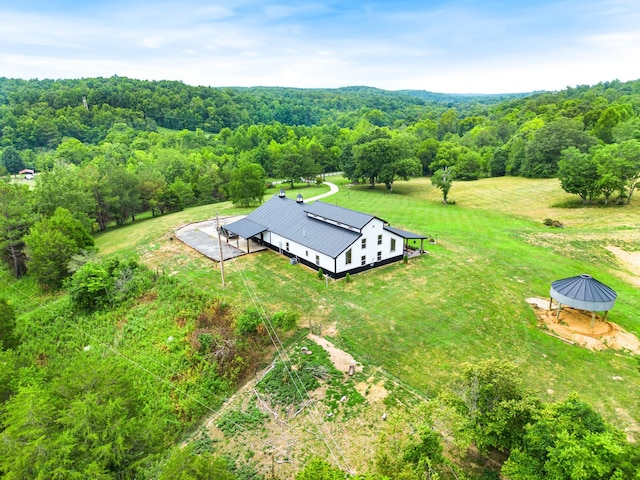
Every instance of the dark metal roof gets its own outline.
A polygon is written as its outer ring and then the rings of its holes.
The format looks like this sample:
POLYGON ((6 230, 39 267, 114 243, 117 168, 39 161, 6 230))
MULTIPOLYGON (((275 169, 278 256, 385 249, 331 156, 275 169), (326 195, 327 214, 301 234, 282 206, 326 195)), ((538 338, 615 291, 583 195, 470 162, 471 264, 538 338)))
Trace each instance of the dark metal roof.
MULTIPOLYGON (((255 210, 244 219, 258 225, 268 225, 262 230, 267 230, 316 251, 330 256, 334 258, 356 241, 362 234, 336 226, 317 219, 313 219, 307 215, 308 205, 283 197, 275 195, 255 210)), ((235 225, 243 220, 226 225, 224 228, 234 231, 235 225)))
POLYGON ((329 220, 356 228, 361 229, 376 217, 371 215, 359 212, 320 201, 317 201, 310 205, 305 205, 305 210, 310 213, 329 220))
POLYGON ((267 227, 256 223, 247 218, 244 218, 237 221, 227 225, 222 226, 222 229, 228 232, 239 236, 246 239, 258 234, 267 230, 267 227))
POLYGON ((424 239, 428 238, 422 235, 411 232, 385 225, 383 228, 388 231, 397 235, 403 238, 411 240, 412 239, 424 239))
POLYGON ((587 274, 583 274, 577 276, 555 281, 551 284, 550 296, 562 304, 583 310, 594 311, 607 311, 613 307, 617 294, 610 288, 587 274))

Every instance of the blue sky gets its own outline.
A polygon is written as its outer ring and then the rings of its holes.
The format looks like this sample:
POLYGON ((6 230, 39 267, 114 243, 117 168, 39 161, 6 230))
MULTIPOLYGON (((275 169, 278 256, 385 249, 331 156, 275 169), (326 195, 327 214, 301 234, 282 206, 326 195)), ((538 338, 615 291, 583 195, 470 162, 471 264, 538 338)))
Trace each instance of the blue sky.
POLYGON ((273 0, 180 1, 146 0, 113 1, 95 0, 0 0, 0 76, 16 78, 75 78, 118 75, 151 80, 180 80, 193 85, 222 86, 251 86, 332 87, 364 85, 393 90, 414 89, 451 93, 500 93, 558 89, 616 79, 626 81, 640 78, 640 0, 449 1, 273 0))

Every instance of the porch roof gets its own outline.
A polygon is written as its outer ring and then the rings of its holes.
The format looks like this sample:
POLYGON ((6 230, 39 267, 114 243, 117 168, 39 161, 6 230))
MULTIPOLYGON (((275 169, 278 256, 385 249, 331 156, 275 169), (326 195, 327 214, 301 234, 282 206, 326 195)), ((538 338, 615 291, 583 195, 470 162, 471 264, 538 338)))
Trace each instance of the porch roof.
POLYGON ((247 218, 244 218, 237 221, 227 225, 222 226, 221 229, 232 234, 239 236, 243 238, 248 239, 258 234, 267 230, 267 227, 254 222, 247 218))
POLYGON ((416 239, 426 239, 427 237, 422 235, 411 232, 385 225, 383 228, 388 231, 397 235, 405 239, 411 240, 416 239))

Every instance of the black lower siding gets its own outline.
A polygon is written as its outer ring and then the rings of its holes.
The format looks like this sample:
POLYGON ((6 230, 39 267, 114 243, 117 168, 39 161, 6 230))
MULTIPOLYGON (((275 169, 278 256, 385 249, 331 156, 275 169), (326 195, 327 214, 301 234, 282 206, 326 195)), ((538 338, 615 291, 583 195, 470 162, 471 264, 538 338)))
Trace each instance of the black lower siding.
MULTIPOLYGON (((378 262, 370 263, 364 266, 360 266, 349 270, 337 273, 323 269, 323 273, 335 279, 344 278, 348 272, 351 275, 366 271, 381 266, 397 262, 403 259, 403 254, 384 260, 378 262)), ((315 270, 319 270, 321 268, 314 263, 293 254, 292 253, 266 242, 260 242, 265 246, 276 252, 280 253, 289 258, 296 258, 298 262, 307 266, 315 270)))

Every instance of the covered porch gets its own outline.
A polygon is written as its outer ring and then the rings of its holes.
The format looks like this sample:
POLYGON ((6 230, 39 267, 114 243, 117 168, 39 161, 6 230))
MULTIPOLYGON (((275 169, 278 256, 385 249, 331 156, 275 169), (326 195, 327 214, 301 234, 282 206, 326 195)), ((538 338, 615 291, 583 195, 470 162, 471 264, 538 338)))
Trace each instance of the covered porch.
POLYGON ((429 237, 389 226, 385 224, 384 229, 393 233, 403 238, 403 255, 407 255, 408 258, 413 258, 428 253, 424 248, 424 243, 429 237))
POLYGON ((250 253, 253 251, 263 250, 265 247, 260 244, 259 241, 255 241, 256 236, 266 231, 267 228, 252 221, 246 218, 244 218, 227 225, 220 225, 220 233, 225 239, 228 244, 234 240, 237 248, 246 252, 246 253, 250 253), (240 238, 244 240, 243 244, 241 247, 240 238))

